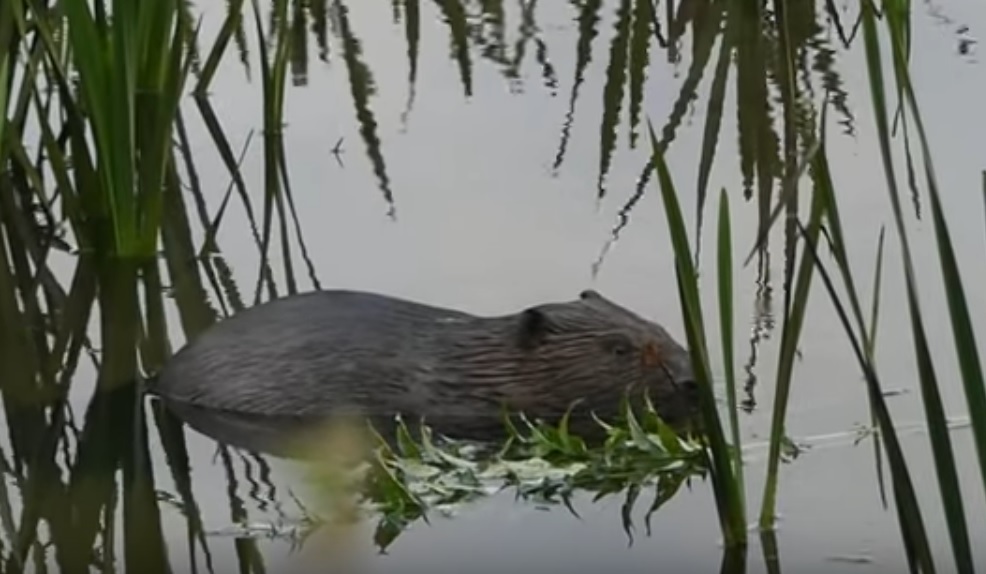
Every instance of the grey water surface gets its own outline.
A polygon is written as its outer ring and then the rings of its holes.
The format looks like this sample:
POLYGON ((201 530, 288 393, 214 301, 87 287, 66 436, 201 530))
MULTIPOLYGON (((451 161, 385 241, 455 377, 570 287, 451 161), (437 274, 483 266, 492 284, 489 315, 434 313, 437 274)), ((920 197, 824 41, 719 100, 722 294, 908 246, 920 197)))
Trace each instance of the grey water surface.
MULTIPOLYGON (((570 299, 589 286, 662 325, 683 341, 672 251, 657 186, 652 180, 627 211, 649 154, 647 119, 662 138, 670 117, 677 117, 667 158, 693 238, 701 151, 718 41, 694 97, 680 100, 698 41, 691 26, 675 42, 677 53, 652 45, 633 149, 627 100, 619 110, 612 159, 599 184, 611 44, 621 2, 604 2, 574 106, 581 2, 505 2, 504 64, 479 55, 496 47, 470 45, 467 83, 442 11, 443 2, 420 3, 421 29, 413 88, 409 83, 409 55, 403 20, 395 21, 391 2, 349 2, 344 12, 333 2, 334 27, 346 26, 358 39, 359 59, 372 76, 371 123, 358 117, 346 44, 333 36, 327 62, 319 59, 315 32, 306 35, 307 72, 286 91, 284 135, 291 186, 308 257, 321 287, 376 291, 480 314, 508 313, 539 302, 570 299), (506 70, 522 42, 525 57, 513 78, 506 70), (613 240, 623 212, 629 218, 613 240), (525 8, 536 18, 524 24, 525 8)), ((333 535, 318 532, 298 550, 288 536, 267 536, 259 525, 295 526, 304 513, 295 501, 311 496, 302 463, 235 450, 218 457, 214 439, 186 429, 193 489, 201 511, 215 571, 232 571, 241 560, 230 500, 240 500, 268 571, 433 572, 569 571, 716 572, 724 559, 710 483, 696 480, 653 516, 649 535, 640 516, 631 540, 621 525, 620 497, 575 501, 578 519, 562 507, 547 510, 514 500, 509 491, 457 510, 454 517, 414 523, 381 553, 373 543, 373 524, 333 535)), ((777 541, 781 567, 788 572, 902 572, 907 567, 894 510, 881 505, 870 440, 855 442, 857 428, 870 422, 861 373, 828 298, 817 284, 804 327, 788 416, 787 435, 807 448, 781 471, 777 541)), ((901 277, 902 271, 877 142, 861 38, 843 49, 823 14, 814 36, 831 45, 850 117, 830 107, 827 150, 862 294, 869 298, 879 229, 887 225, 878 361, 885 386, 901 392, 890 399, 922 502, 930 511, 940 505, 923 417, 901 277)), ((977 329, 986 329, 986 279, 983 192, 986 74, 974 39, 986 28, 986 4, 970 0, 913 3, 912 67, 946 208, 977 329)), ((756 239, 759 203, 744 199, 737 120, 756 111, 737 107, 736 79, 730 76, 707 189, 700 264, 704 309, 715 318, 715 216, 721 187, 730 195, 734 233, 737 372, 755 406, 740 419, 748 450, 747 481, 751 522, 759 509, 770 425, 785 256, 780 226, 772 237, 770 258, 738 267, 756 239)), ((959 421, 953 437, 964 483, 978 481, 970 430, 961 424, 966 408, 954 360, 925 196, 905 206, 918 266, 921 294, 931 305, 925 317, 948 414, 959 421)), ((240 169, 258 199, 263 181, 262 93, 256 76, 250 81, 232 49, 224 57, 209 96, 234 150, 254 132, 240 169)), ((233 200, 216 240, 245 301, 252 301, 259 260, 242 206, 233 200)), ((230 179, 204 126, 188 102, 188 129, 209 208, 216 210, 230 179)), ((163 504, 162 520, 173 569, 190 568, 187 524, 177 505, 163 504)), ((178 499, 157 438, 152 432, 152 456, 160 499, 178 499)), ((202 39, 216 36, 226 5, 214 0, 194 7, 203 17, 202 39)), ((985 503, 978 494, 966 498, 972 539, 986 538, 985 503)), ((948 572, 948 544, 940 512, 930 512, 927 525, 948 572)), ((751 530, 750 572, 767 571, 755 531, 751 530)), ((296 277, 302 290, 315 288, 295 244, 296 277)), ((176 309, 168 308, 173 349, 184 343, 176 309)), ((857 15, 854 3, 835 3, 849 27, 857 15)), ((708 11, 712 2, 676 4, 681 13, 708 11)), ((816 105, 821 101, 822 72, 811 77, 816 105)), ((482 27, 476 2, 468 2, 469 23, 482 27)), ((709 351, 721 366, 717 322, 709 351)), ((978 563, 986 565, 986 549, 974 543, 978 563)), ((282 265, 279 246, 270 253, 275 270, 282 265)), ((656 19, 667 29, 665 6, 660 3, 656 19)), ((72 396, 80 405, 89 394, 80 388, 72 396)), ((205 558, 196 550, 197 571, 205 571, 205 558)), ((258 72, 255 46, 249 57, 254 75, 258 72)), ((90 367, 81 367, 78 377, 95 376, 90 367)), ((779 122, 780 102, 769 113, 779 122)))

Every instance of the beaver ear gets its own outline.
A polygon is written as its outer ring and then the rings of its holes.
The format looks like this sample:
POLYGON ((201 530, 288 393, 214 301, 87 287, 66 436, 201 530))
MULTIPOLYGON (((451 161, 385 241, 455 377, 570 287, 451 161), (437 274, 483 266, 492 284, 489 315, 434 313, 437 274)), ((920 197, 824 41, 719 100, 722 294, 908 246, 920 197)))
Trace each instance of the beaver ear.
POLYGON ((525 349, 532 349, 538 346, 544 339, 548 332, 548 320, 543 310, 535 307, 526 309, 521 313, 518 337, 520 346, 525 349))
POLYGON ((597 299, 602 299, 601 294, 597 291, 593 289, 586 289, 581 292, 579 296, 580 300, 597 299))

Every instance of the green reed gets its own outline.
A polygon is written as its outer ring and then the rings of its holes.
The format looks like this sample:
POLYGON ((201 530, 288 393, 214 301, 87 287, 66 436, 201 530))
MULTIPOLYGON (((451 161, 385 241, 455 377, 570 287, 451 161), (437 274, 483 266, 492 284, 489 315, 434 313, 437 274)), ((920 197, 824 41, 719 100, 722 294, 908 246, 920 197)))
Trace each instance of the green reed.
MULTIPOLYGON (((797 213, 799 192, 798 181, 813 162, 817 147, 803 117, 812 115, 798 100, 793 51, 798 48, 787 29, 788 20, 781 6, 775 6, 776 26, 768 28, 759 10, 747 10, 734 4, 725 7, 725 25, 709 103, 709 118, 705 129, 698 178, 698 214, 702 211, 721 113, 721 96, 729 71, 730 52, 734 50, 739 54, 737 88, 750 110, 769 110, 766 86, 768 71, 765 49, 774 50, 775 68, 771 70, 782 96, 784 158, 781 194, 774 209, 770 208, 773 173, 779 169, 769 156, 756 157, 761 217, 755 251, 765 251, 769 231, 782 213, 797 213)), ((721 194, 718 233, 718 281, 720 324, 732 445, 726 443, 711 386, 712 365, 707 354, 702 315, 692 252, 678 205, 676 190, 662 158, 669 141, 652 137, 653 164, 659 184, 675 258, 685 327, 693 354, 693 367, 710 386, 703 394, 703 416, 718 479, 714 484, 726 546, 746 544, 746 520, 745 497, 733 361, 732 262, 729 214, 725 191, 721 194)), ((785 439, 786 409, 814 267, 804 253, 795 268, 793 227, 785 228, 790 265, 785 268, 783 317, 768 457, 768 469, 761 512, 761 528, 770 529, 773 525, 782 445, 785 439)), ((740 138, 761 138, 771 125, 766 119, 761 123, 743 124, 741 113, 740 138)), ((816 197, 812 202, 809 230, 816 237, 821 229, 822 207, 816 197)), ((701 216, 695 236, 701 238, 701 216)), ((706 62, 712 46, 702 52, 706 62)), ((694 68, 692 73, 700 75, 703 67, 694 68)))
MULTIPOLYGON (((8 367, 1 388, 14 457, 8 470, 21 480, 22 511, 18 517, 3 516, 10 565, 18 570, 47 553, 38 526, 45 523, 59 568, 69 573, 83 568, 100 536, 107 560, 113 561, 118 531, 127 569, 168 569, 150 457, 149 433, 138 380, 142 370, 156 371, 170 353, 164 309, 165 284, 157 255, 161 246, 186 333, 192 335, 216 318, 205 301, 184 203, 179 158, 192 170, 187 140, 175 148, 180 106, 195 59, 196 34, 182 2, 167 0, 144 2, 61 2, 50 8, 32 0, 17 0, 0 4, 0 172, 0 340, 0 356, 8 367), (67 399, 79 359, 95 345, 101 352, 90 355, 98 377, 79 429, 67 399), (55 250, 64 251, 77 262, 66 289, 47 263, 55 250), (99 341, 89 341, 90 320, 99 317, 99 341), (59 230, 63 222, 71 232, 72 249, 59 230), (46 222, 36 223, 36 209, 46 222), (122 525, 112 518, 121 512, 122 525)), ((184 437, 166 412, 154 411, 168 463, 186 508, 196 508, 189 485, 184 437)), ((195 512, 189 512, 190 542, 208 550, 195 512)))
MULTIPOLYGON (((46 389, 35 401, 50 416, 25 463, 30 476, 14 552, 23 562, 37 539, 37 525, 44 520, 55 534, 56 561, 63 571, 76 571, 87 562, 86 556, 99 537, 114 537, 115 521, 104 518, 122 514, 123 561, 128 569, 166 571, 167 559, 149 457, 148 434, 137 379, 141 368, 161 363, 166 353, 157 251, 169 193, 174 193, 172 139, 174 120, 193 61, 187 48, 196 38, 181 16, 182 3, 169 0, 146 2, 66 2, 49 11, 32 2, 5 3, 18 13, 18 42, 7 44, 28 63, 19 69, 18 108, 14 114, 19 143, 6 165, 17 176, 4 192, 5 202, 13 197, 31 198, 45 209, 59 205, 78 245, 76 275, 67 294, 49 282, 20 288, 25 307, 48 318, 56 333, 51 346, 43 337, 32 340, 32 354, 43 359, 27 377, 29 387, 46 389), (55 471, 71 409, 67 399, 75 361, 97 306, 100 332, 97 378, 64 479, 55 471), (37 134, 42 161, 31 158, 25 146, 32 131, 37 134), (58 184, 53 190, 45 183, 48 176, 58 184)), ((31 265, 15 264, 16 276, 26 279, 51 273, 45 262, 51 247, 32 230, 27 204, 22 204, 7 227, 7 238, 36 253, 31 265)), ((40 324, 28 316, 28 325, 40 324)))
MULTIPOLYGON (((385 201, 394 204, 371 100, 377 87, 345 4, 273 2, 268 30, 261 23, 259 2, 252 2, 263 93, 263 209, 258 224, 233 145, 207 92, 231 41, 249 73, 243 0, 233 0, 200 72, 196 69, 194 28, 178 0, 139 2, 61 2, 46 10, 35 0, 0 3, 0 46, 15 46, 0 52, 0 159, 23 198, 0 186, 0 363, 12 366, 2 387, 17 477, 29 476, 21 517, 9 512, 0 491, 0 524, 13 544, 10 562, 21 569, 42 547, 36 525, 46 520, 66 572, 83 563, 98 534, 126 533, 125 558, 133 568, 143 559, 161 567, 163 546, 148 476, 146 420, 132 392, 116 382, 160 365, 170 352, 161 293, 171 287, 184 331, 189 339, 222 315, 245 307, 218 248, 217 233, 233 191, 240 195, 261 255, 260 284, 272 298, 277 292, 267 260, 277 220, 288 292, 296 291, 287 217, 305 253, 290 193, 283 128, 283 97, 287 73, 308 65, 294 35, 305 28, 307 13, 323 58, 328 59, 328 34, 334 34, 349 78, 356 120, 385 201), (86 330, 97 301, 103 315, 99 387, 112 391, 92 399, 67 481, 60 473, 55 458, 71 423, 63 406, 75 366, 92 345, 86 330), (179 100, 194 73, 194 101, 231 179, 229 190, 212 214, 198 180, 179 100), (31 227, 23 197, 38 197, 47 217, 58 199, 83 256, 65 290, 48 270, 46 260, 59 245, 57 235, 31 227), (186 184, 206 238, 197 248, 189 224, 186 184), (119 468, 131 487, 122 498, 110 487, 119 468), (206 274, 221 310, 211 309, 200 273, 206 274), (124 525, 98 522, 123 504, 124 525), (34 160, 29 146, 31 115, 41 153, 34 160), (159 242, 170 286, 155 260, 159 242), (116 430, 134 429, 124 441, 116 430)), ((808 77, 803 51, 825 54, 825 40, 804 35, 810 11, 765 4, 715 3, 702 11, 650 0, 628 0, 619 4, 610 39, 599 138, 599 194, 611 164, 625 95, 629 100, 630 143, 635 145, 653 39, 664 44, 669 59, 677 61, 686 29, 693 36, 691 60, 678 96, 657 137, 651 128, 652 159, 644 174, 656 173, 675 252, 677 282, 690 349, 699 374, 713 485, 727 547, 745 545, 746 502, 734 366, 733 251, 729 198, 720 193, 716 249, 718 310, 730 440, 715 408, 712 372, 693 256, 671 175, 663 160, 711 61, 714 65, 699 167, 696 249, 730 73, 734 73, 743 192, 755 200, 761 223, 754 251, 764 254, 772 225, 783 220, 787 258, 781 341, 760 527, 771 541, 787 406, 801 329, 815 278, 821 280, 844 326, 865 377, 876 432, 877 459, 885 451, 905 548, 912 564, 933 572, 927 532, 875 365, 884 236, 880 234, 872 300, 867 315, 855 282, 825 151, 825 110, 817 130, 811 102, 794 78, 808 77), (809 173, 811 196, 797 183, 809 173), (804 224, 797 216, 803 204, 811 206, 804 224)), ((902 246, 915 353, 944 511, 958 571, 972 572, 970 545, 955 464, 917 294, 896 181, 880 46, 889 43, 904 128, 912 124, 918 133, 955 350, 969 407, 982 480, 986 487, 986 395, 977 347, 908 67, 908 2, 886 0, 880 16, 872 2, 863 2, 863 32, 873 105, 898 239, 902 246)), ((613 429, 619 439, 601 452, 587 452, 562 429, 531 427, 504 467, 525 475, 517 489, 538 499, 561 491, 621 489, 634 500, 641 490, 633 481, 609 480, 628 467, 648 476, 670 461, 665 434, 643 432, 631 421, 613 429), (529 461, 549 454, 557 465, 588 463, 595 471, 579 475, 536 474, 529 461)), ((490 61, 510 83, 521 77, 525 45, 531 42, 546 87, 557 79, 539 32, 522 33, 511 55, 501 2, 443 2, 438 5, 465 96, 471 96, 477 62, 490 61), (489 25, 469 25, 475 12, 489 25)), ((389 526, 403 525, 447 500, 418 494, 480 494, 475 468, 454 457, 456 447, 414 449, 408 442, 384 455, 377 471, 406 480, 377 481, 376 499, 389 526), (412 474, 422 461, 433 463, 440 478, 433 485, 412 474)), ((209 551, 192 492, 182 429, 162 409, 152 411, 188 524, 189 551, 209 551)), ((592 0, 577 6, 578 39, 569 108, 554 167, 560 168, 604 3, 592 0)), ((418 1, 395 1, 395 18, 403 20, 409 64, 407 115, 411 113, 423 17, 418 1)), ((845 114, 845 95, 838 90, 838 72, 831 62, 820 64, 834 109, 845 114)), ((236 542, 245 569, 262 568, 258 547, 236 542)), ((524 28, 537 31, 534 9, 523 13, 524 28)), ((231 496, 231 518, 241 521, 246 513, 231 496)), ((231 457, 225 447, 220 450, 233 481, 231 457)))
MULTIPOLYGON (((938 379, 926 336, 907 231, 904 223, 890 144, 889 109, 887 104, 879 37, 877 30, 877 8, 870 0, 863 3, 862 17, 872 101, 876 116, 881 155, 896 228, 901 247, 910 316, 922 396, 939 486, 957 571, 972 572, 974 568, 962 497, 949 431, 938 388, 938 379)), ((986 387, 965 293, 945 216, 942 207, 929 144, 911 80, 909 68, 909 3, 889 0, 882 5, 887 40, 894 69, 897 92, 903 106, 901 118, 912 119, 917 130, 926 189, 930 202, 940 269, 953 335, 953 342, 970 416, 983 487, 986 495, 986 387)), ((910 162, 910 148, 905 149, 910 162)), ((921 565, 930 570, 930 563, 921 565)), ((915 520, 914 529, 921 525, 915 520)), ((910 514, 918 514, 915 507, 910 514)))
MULTIPOLYGON (((710 469, 720 520, 720 525, 727 547, 746 546, 746 529, 743 492, 737 469, 743 463, 738 456, 733 456, 726 441, 718 413, 712 382, 712 372, 699 294, 697 276, 687 236, 687 232, 674 185, 652 128, 650 133, 656 168, 670 236, 674 250, 677 285, 689 350, 700 394, 703 430, 710 440, 711 462, 710 469)), ((729 290, 724 286, 720 291, 721 300, 720 305, 730 313, 729 290)), ((728 225, 720 227, 720 244, 729 246, 728 225)), ((732 334, 724 331, 724 337, 731 339, 732 334)), ((734 444, 740 443, 736 434, 734 444)), ((721 257, 730 257, 725 253, 721 253, 721 257)))
MULTIPOLYGON (((67 75, 56 75, 62 98, 72 100, 74 128, 71 132, 76 188, 88 217, 95 218, 90 231, 102 252, 125 257, 152 257, 157 250, 167 167, 171 160, 173 124, 191 64, 185 42, 194 42, 194 33, 185 29, 185 20, 179 16, 180 1, 174 0, 154 0, 137 4, 123 0, 113 0, 110 14, 101 0, 91 11, 87 2, 67 2, 63 4, 68 25, 67 36, 73 71, 78 73, 79 92, 72 90, 67 75)), ((62 64, 54 51, 50 56, 53 64, 62 64)))
MULTIPOLYGON (((812 276, 816 270, 839 315, 864 375, 875 424, 886 455, 902 537, 909 564, 918 571, 936 571, 927 533, 907 463, 886 403, 874 357, 883 261, 883 231, 879 237, 871 307, 867 322, 854 278, 825 150, 826 113, 823 109, 821 134, 806 152, 801 168, 794 167, 790 147, 785 164, 788 168, 784 189, 760 230, 755 249, 760 248, 781 213, 787 211, 803 250, 786 297, 770 441, 770 452, 760 523, 762 530, 773 527, 780 445, 784 438, 785 410, 804 312, 809 300, 812 276), (803 223, 791 203, 797 194, 796 181, 807 167, 812 180, 811 207, 807 223, 803 223), (846 295, 838 295, 831 270, 820 254, 820 231, 823 225, 836 272, 846 295)), ((953 343, 970 412, 981 472, 986 485, 986 390, 963 285, 939 195, 930 150, 909 73, 907 58, 907 3, 885 2, 882 17, 887 32, 882 39, 878 33, 876 7, 869 1, 863 3, 862 26, 872 103, 895 227, 900 241, 916 365, 942 503, 957 572, 974 572, 965 513, 951 441, 920 306, 909 238, 905 227, 892 155, 891 134, 880 50, 881 41, 889 43, 898 94, 903 104, 902 125, 915 124, 924 167, 924 183, 929 196, 942 279, 953 332, 953 343)), ((652 139, 656 169, 675 256, 683 315, 694 365, 704 388, 712 368, 704 345, 703 324, 694 269, 687 263, 693 256, 685 237, 676 194, 656 140, 652 139)), ((742 505, 731 502, 737 493, 740 477, 727 458, 718 412, 710 406, 703 408, 713 460, 721 476, 714 484, 726 544, 741 540, 734 529, 743 522, 742 505)), ((731 357, 731 311, 722 277, 731 268, 722 261, 730 246, 721 235, 728 226, 728 213, 720 200, 719 274, 720 308, 730 421, 736 420, 731 357)), ((711 406, 711 388, 702 395, 711 406)), ((786 140, 793 137, 791 130, 785 129, 786 140)), ((782 29, 786 19, 778 18, 782 29)))

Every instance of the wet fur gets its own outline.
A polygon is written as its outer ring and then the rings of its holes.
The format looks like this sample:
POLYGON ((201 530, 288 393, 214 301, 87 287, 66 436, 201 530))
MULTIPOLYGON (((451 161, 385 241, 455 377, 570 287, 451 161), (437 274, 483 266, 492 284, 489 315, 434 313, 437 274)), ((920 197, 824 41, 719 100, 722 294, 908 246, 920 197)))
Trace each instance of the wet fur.
POLYGON ((336 290, 312 292, 270 301, 219 322, 177 353, 160 373, 152 390, 169 401, 240 413, 307 418, 349 412, 385 417, 397 414, 485 429, 498 423, 503 409, 554 420, 578 400, 577 413, 613 416, 625 392, 647 390, 662 416, 672 423, 691 415, 696 405, 687 352, 660 327, 607 300, 594 291, 585 291, 574 301, 539 305, 508 316, 483 317, 372 293, 336 290))

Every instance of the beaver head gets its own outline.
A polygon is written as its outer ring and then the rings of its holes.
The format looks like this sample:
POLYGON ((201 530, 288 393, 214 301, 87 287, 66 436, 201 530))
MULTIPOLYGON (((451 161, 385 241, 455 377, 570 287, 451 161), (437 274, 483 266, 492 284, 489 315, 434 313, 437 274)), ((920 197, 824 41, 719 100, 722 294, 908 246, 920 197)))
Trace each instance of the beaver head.
POLYGON ((643 393, 647 393, 661 418, 670 425, 677 427, 694 421, 699 401, 688 351, 675 341, 665 329, 612 302, 593 290, 584 290, 576 301, 544 304, 528 308, 520 313, 515 328, 519 339, 521 372, 526 372, 527 385, 510 393, 508 400, 527 412, 567 410, 577 400, 574 411, 591 411, 602 418, 618 414, 621 401, 628 396, 632 404, 640 405, 643 393), (531 385, 531 377, 537 377, 538 384, 531 385))

